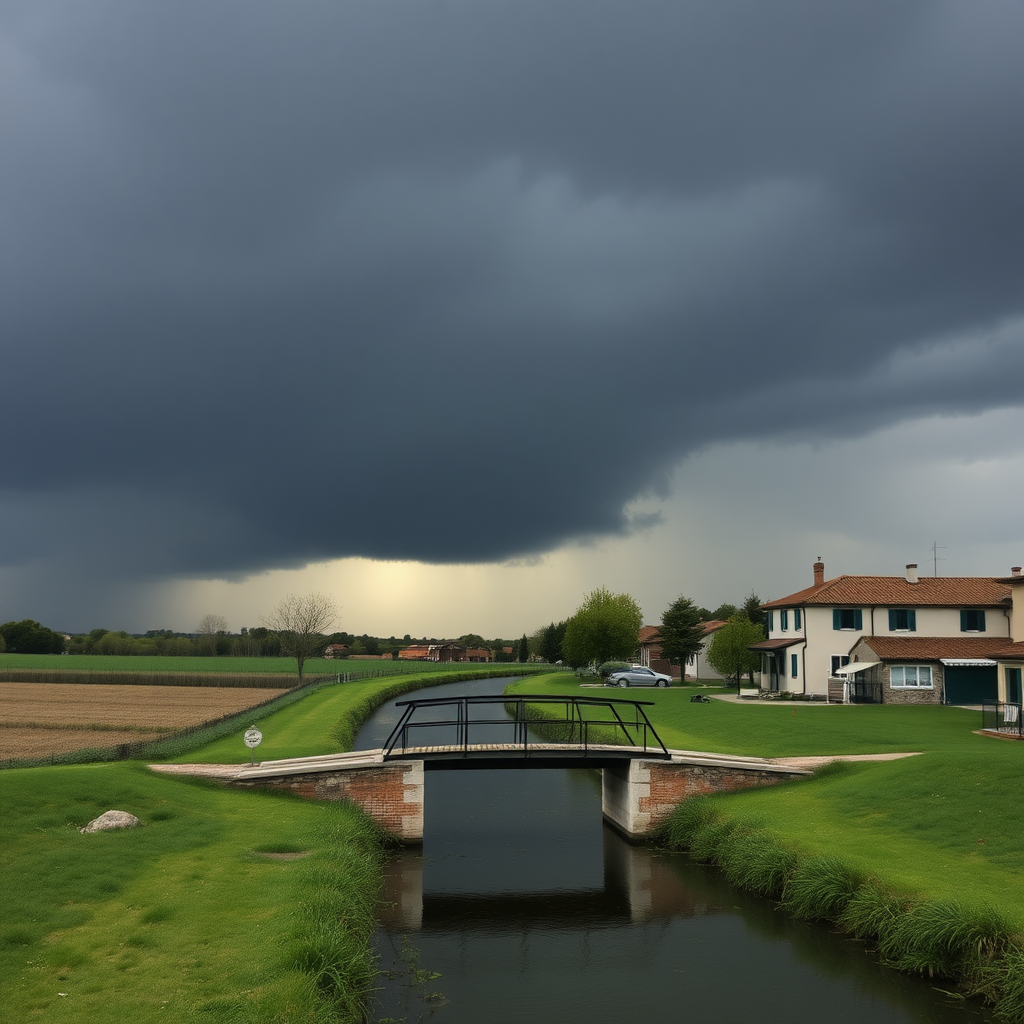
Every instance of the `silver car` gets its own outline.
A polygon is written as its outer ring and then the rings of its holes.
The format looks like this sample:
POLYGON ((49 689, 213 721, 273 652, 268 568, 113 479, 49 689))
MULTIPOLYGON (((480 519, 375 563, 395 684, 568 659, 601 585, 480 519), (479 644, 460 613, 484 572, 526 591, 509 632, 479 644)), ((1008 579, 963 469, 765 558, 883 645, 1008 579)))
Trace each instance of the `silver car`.
POLYGON ((616 685, 621 687, 638 686, 647 686, 668 687, 671 683, 671 677, 663 674, 657 673, 648 668, 642 667, 636 667, 614 672, 607 677, 606 685, 616 685))

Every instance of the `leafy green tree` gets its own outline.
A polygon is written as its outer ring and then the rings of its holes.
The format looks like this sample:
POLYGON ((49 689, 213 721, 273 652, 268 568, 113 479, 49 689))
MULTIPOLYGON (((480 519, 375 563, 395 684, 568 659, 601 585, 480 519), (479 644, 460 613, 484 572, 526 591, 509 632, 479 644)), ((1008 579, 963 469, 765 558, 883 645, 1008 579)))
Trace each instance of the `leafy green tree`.
POLYGON ((325 648, 325 633, 337 619, 337 608, 332 598, 320 592, 304 595, 288 595, 264 622, 279 635, 282 653, 296 658, 298 676, 301 683, 304 662, 309 658, 319 656, 325 648))
POLYGON ((59 654, 63 652, 65 643, 64 636, 43 626, 38 621, 25 619, 17 622, 12 621, 0 625, 0 635, 4 640, 7 652, 27 654, 59 654))
POLYGON ((714 633, 706 655, 708 663, 725 678, 734 680, 738 689, 743 674, 747 673, 752 681, 754 672, 760 667, 760 655, 749 650, 749 646, 764 639, 765 635, 762 627, 750 621, 741 612, 732 616, 727 624, 714 633))
POLYGON ((562 645, 563 657, 574 667, 613 660, 629 660, 637 651, 639 631, 642 625, 642 613, 635 599, 627 594, 613 594, 602 586, 586 596, 583 603, 568 621, 562 645))
POLYGON ((663 655, 672 662, 679 665, 681 678, 685 678, 685 661, 701 652, 705 638, 700 611, 691 599, 680 595, 663 614, 659 630, 663 655))
POLYGON ((529 642, 527 637, 524 633, 518 645, 517 660, 521 663, 525 663, 529 661, 529 642))
POLYGON ((722 604, 710 613, 709 620, 729 620, 740 612, 740 609, 735 605, 727 602, 722 604))

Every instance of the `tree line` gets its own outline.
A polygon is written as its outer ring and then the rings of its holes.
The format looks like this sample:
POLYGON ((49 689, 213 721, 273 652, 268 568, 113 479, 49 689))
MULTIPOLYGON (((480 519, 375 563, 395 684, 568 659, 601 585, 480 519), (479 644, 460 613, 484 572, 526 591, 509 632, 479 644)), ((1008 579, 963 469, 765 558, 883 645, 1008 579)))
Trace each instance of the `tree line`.
MULTIPOLYGON (((680 676, 685 676, 686 662, 702 652, 714 669, 738 685, 744 673, 751 677, 760 667, 760 656, 747 648, 765 637, 767 616, 760 610, 761 600, 753 591, 740 605, 724 603, 711 611, 682 594, 663 612, 658 630, 663 656, 680 668, 680 676), (712 632, 709 639, 705 624, 723 620, 725 625, 712 632)), ((538 629, 530 638, 530 651, 537 659, 553 663, 565 662, 574 668, 633 659, 638 651, 638 639, 643 620, 639 604, 629 594, 614 594, 602 587, 589 593, 571 618, 538 629)))

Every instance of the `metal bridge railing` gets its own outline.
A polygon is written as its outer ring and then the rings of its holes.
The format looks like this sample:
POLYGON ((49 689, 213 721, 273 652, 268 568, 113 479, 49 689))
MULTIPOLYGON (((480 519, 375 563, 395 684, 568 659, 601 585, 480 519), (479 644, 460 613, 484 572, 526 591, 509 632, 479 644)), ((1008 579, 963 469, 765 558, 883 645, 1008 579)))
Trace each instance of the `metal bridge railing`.
POLYGON ((402 756, 408 749, 435 746, 468 755, 472 749, 485 745, 497 746, 525 757, 539 750, 550 751, 553 739, 558 746, 577 749, 585 755, 599 747, 604 754, 609 746, 618 746, 665 758, 671 756, 642 709, 654 703, 611 698, 500 694, 437 698, 397 702, 405 710, 384 745, 384 758, 402 756), (540 711, 540 706, 561 705, 565 715, 556 716, 540 711), (532 728, 552 738, 536 739, 531 737, 532 728), (500 708, 500 718, 489 709, 500 708))

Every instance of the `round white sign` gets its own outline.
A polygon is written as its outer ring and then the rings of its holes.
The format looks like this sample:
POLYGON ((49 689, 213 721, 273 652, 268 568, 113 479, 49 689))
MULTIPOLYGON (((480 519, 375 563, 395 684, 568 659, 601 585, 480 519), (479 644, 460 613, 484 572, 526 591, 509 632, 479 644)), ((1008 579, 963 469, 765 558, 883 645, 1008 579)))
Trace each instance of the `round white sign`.
POLYGON ((262 740, 262 732, 254 726, 245 731, 244 737, 244 741, 247 747, 254 748, 260 744, 262 740))

